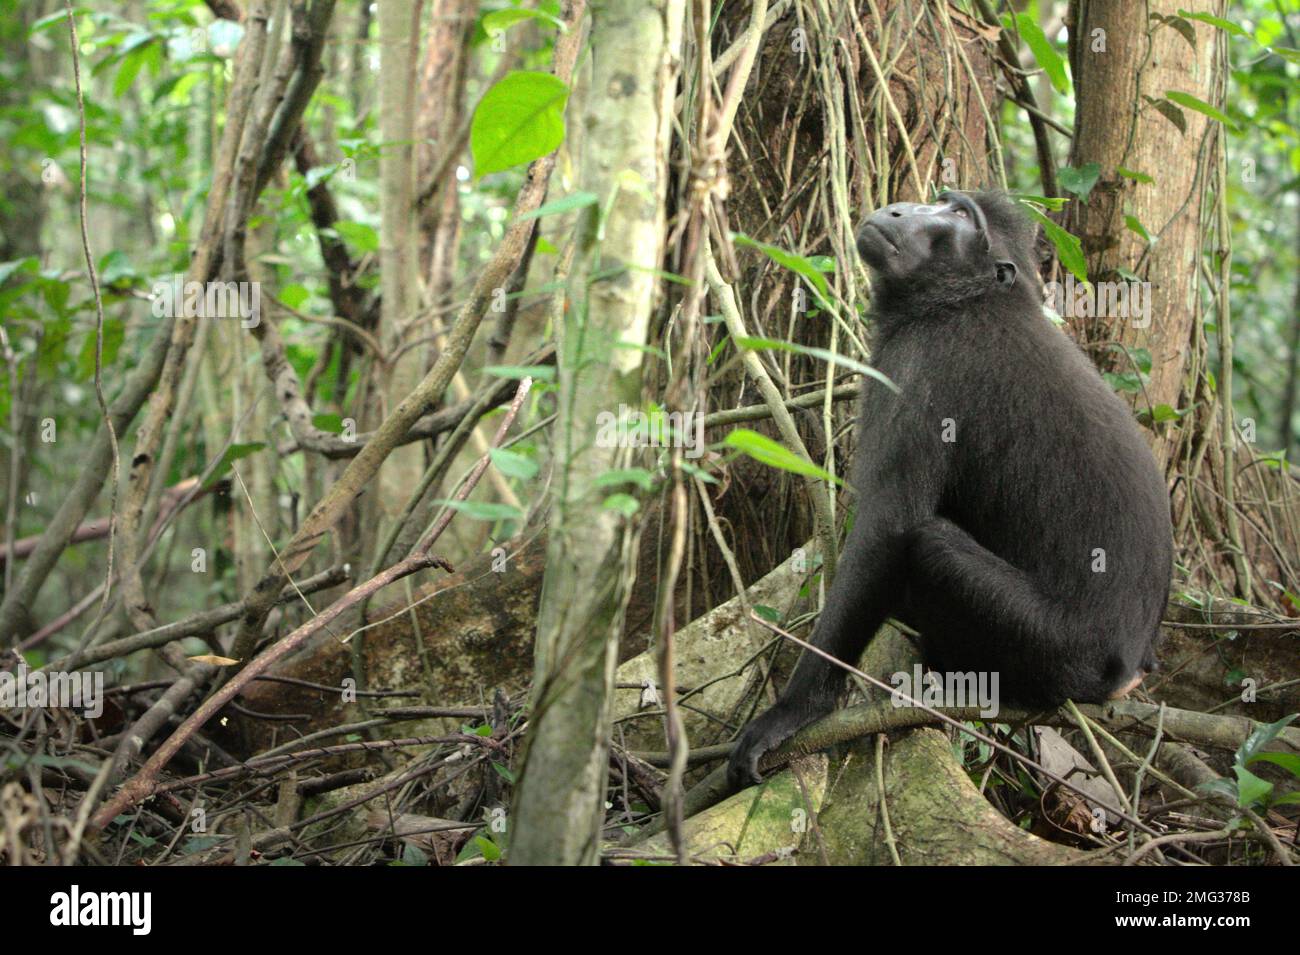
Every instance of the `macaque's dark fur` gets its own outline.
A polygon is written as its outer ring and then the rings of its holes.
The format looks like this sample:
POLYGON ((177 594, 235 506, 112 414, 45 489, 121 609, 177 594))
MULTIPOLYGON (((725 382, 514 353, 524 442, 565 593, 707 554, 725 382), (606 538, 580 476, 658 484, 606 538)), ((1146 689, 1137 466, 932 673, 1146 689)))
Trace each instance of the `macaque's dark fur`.
MULTIPOLYGON (((1172 545, 1167 493, 1161 476, 1128 407, 1115 395, 1081 351, 1044 316, 1030 221, 1009 198, 987 194, 948 194, 934 206, 894 205, 873 214, 859 233, 859 249, 873 271, 873 365, 897 384, 900 394, 864 377, 854 477, 857 514, 812 643, 853 665, 888 615, 920 631, 923 657, 937 671, 999 672, 1000 703, 1040 706, 1104 700, 1156 666, 1153 645, 1169 591, 1172 545), (944 442, 945 418, 955 427, 955 440, 944 442), (1105 572, 1095 570, 1096 550, 1104 550, 1105 572)), ((746 727, 730 760, 729 775, 737 787, 757 778, 757 759, 799 728, 832 710, 843 684, 843 670, 806 651, 776 705, 746 727)))

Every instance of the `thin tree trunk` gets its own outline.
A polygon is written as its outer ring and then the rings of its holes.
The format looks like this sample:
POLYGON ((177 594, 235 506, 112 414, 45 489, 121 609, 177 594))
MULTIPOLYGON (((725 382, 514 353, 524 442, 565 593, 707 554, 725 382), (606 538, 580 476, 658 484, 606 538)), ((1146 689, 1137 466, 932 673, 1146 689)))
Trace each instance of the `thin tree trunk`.
MULTIPOLYGON (((414 100, 419 0, 380 0, 378 11, 380 38, 380 124, 383 147, 380 155, 382 339, 387 354, 396 356, 399 346, 420 336, 413 319, 418 305, 418 247, 414 210, 414 100)), ((423 470, 423 448, 418 444, 396 448, 380 468, 378 506, 390 520, 400 514, 410 489, 418 484, 423 470)), ((423 378, 422 349, 411 348, 389 366, 384 380, 374 382, 376 394, 384 396, 384 412, 377 417, 381 421, 423 378)))
MULTIPOLYGON (((1288 334, 1287 351, 1287 369, 1284 393, 1281 407, 1279 425, 1279 446, 1285 456, 1290 459, 1292 449, 1295 444, 1295 434, 1294 423, 1300 379, 1300 274, 1295 279, 1293 314, 1288 334)), ((1300 253, 1300 215, 1296 223, 1296 236, 1297 252, 1300 253)))
POLYGON ((647 334, 664 240, 668 142, 683 12, 681 0, 612 0, 592 12, 591 69, 585 110, 572 121, 582 125, 579 187, 600 197, 600 206, 587 208, 577 234, 577 257, 559 350, 560 416, 554 478, 556 490, 539 618, 529 744, 517 790, 509 858, 516 864, 594 864, 598 859, 609 746, 609 710, 617 648, 634 569, 635 523, 603 505, 607 492, 594 481, 628 457, 630 448, 597 446, 597 416, 625 405, 639 407, 642 351, 647 334), (597 209, 609 210, 597 244, 597 209), (626 270, 610 278, 607 271, 617 264, 626 270))

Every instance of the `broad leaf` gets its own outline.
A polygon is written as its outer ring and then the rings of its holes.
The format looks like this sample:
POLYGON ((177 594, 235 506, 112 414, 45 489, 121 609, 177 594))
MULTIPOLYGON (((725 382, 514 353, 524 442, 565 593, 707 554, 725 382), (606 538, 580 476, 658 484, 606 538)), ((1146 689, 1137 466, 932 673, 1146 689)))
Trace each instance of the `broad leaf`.
POLYGON ((754 459, 766 465, 793 473, 812 477, 842 485, 843 481, 807 460, 798 456, 770 438, 749 429, 736 429, 728 434, 724 440, 724 444, 737 449, 754 459))
POLYGON ((516 71, 507 75, 484 95, 475 111, 471 126, 470 143, 476 173, 479 177, 530 162, 551 152, 564 141, 563 110, 570 92, 568 86, 552 74, 532 71, 516 71))

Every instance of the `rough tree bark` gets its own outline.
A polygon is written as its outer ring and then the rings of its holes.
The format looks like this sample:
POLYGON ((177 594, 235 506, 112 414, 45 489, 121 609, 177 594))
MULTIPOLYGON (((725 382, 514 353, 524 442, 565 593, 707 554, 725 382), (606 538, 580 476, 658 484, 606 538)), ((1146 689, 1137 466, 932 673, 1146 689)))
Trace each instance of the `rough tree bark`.
MULTIPOLYGON (((1165 100, 1167 91, 1185 92, 1208 104, 1216 101, 1216 28, 1184 19, 1195 32, 1196 44, 1158 18, 1175 16, 1180 8, 1222 16, 1220 0, 1159 0, 1143 6, 1116 0, 1071 5, 1070 56, 1077 102, 1071 166, 1099 163, 1101 176, 1086 200, 1070 202, 1065 225, 1082 240, 1090 281, 1123 281, 1117 268, 1129 269, 1149 285, 1149 320, 1117 314, 1066 318, 1080 341, 1091 344, 1090 354, 1103 370, 1134 372, 1129 356, 1135 348, 1149 351, 1153 360, 1147 386, 1134 398, 1140 411, 1162 406, 1179 407, 1190 342, 1197 322, 1202 208, 1206 175, 1213 172, 1213 144, 1218 125, 1200 113, 1165 100), (1125 225, 1128 215, 1142 224, 1155 243, 1125 225), (1152 178, 1147 183, 1117 172, 1120 167, 1152 178)), ((1168 459, 1172 442, 1161 438, 1154 449, 1162 462, 1168 459)))

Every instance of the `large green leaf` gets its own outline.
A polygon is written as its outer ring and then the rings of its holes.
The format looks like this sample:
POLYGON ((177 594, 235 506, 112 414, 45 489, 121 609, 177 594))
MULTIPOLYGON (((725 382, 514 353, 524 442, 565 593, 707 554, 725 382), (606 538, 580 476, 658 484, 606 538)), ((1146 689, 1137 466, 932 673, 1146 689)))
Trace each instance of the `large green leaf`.
MULTIPOLYGON (((125 335, 125 323, 120 319, 106 317, 104 321, 102 363, 105 369, 112 365, 116 358, 125 335)), ((95 355, 97 348, 97 332, 92 328, 86 336, 78 357, 77 376, 79 380, 87 380, 93 377, 95 366, 95 355)))
POLYGON ((778 264, 795 272, 807 281, 823 307, 828 307, 829 291, 828 283, 820 270, 807 258, 779 247, 758 241, 742 234, 733 234, 733 241, 738 245, 750 247, 760 250, 778 264))
POLYGON ((336 221, 333 226, 337 234, 360 253, 373 253, 379 251, 380 241, 378 232, 373 227, 363 223, 351 221, 336 221))
POLYGON ((1200 113, 1223 124, 1230 129, 1236 130, 1236 126, 1229 117, 1220 110, 1192 95, 1181 91, 1166 91, 1165 95, 1166 99, 1180 106, 1200 113))
POLYGON ((564 141, 563 110, 569 94, 569 87, 551 73, 516 71, 507 75, 484 95, 475 112, 471 125, 470 142, 476 174, 481 176, 530 162, 551 152, 564 141))
POLYGON ((1061 187, 1074 194, 1082 200, 1086 200, 1099 178, 1101 167, 1099 163, 1091 162, 1077 168, 1067 167, 1061 167, 1058 171, 1058 181, 1061 187))
POLYGON ((724 440, 724 444, 737 449, 754 459, 769 466, 794 473, 813 477, 842 485, 843 481, 807 460, 798 456, 780 444, 765 436, 749 429, 740 428, 729 433, 724 440))
POLYGON ((1081 282, 1087 282, 1086 260, 1083 255, 1080 240, 1036 209, 1025 206, 1030 215, 1042 225, 1046 235, 1055 247, 1062 264, 1081 282))
POLYGON ((490 12, 484 15, 482 21, 482 26, 485 32, 491 36, 504 32, 516 24, 531 20, 540 20, 555 26, 564 32, 565 28, 562 20, 542 10, 517 8, 509 8, 490 12))
POLYGON ((1056 51, 1033 16, 1027 13, 1021 13, 1016 16, 1016 25, 1021 35, 1056 90, 1063 95, 1069 93, 1070 83, 1063 58, 1056 51))
POLYGON ((1250 38, 1250 34, 1240 26, 1225 19, 1217 17, 1207 13, 1191 12, 1184 9, 1178 9, 1178 15, 1186 19, 1199 21, 1218 28, 1241 37, 1250 38))
POLYGON ((539 467, 533 460, 521 454, 498 448, 493 448, 488 451, 492 461, 499 471, 507 476, 524 480, 529 480, 537 474, 539 467))

